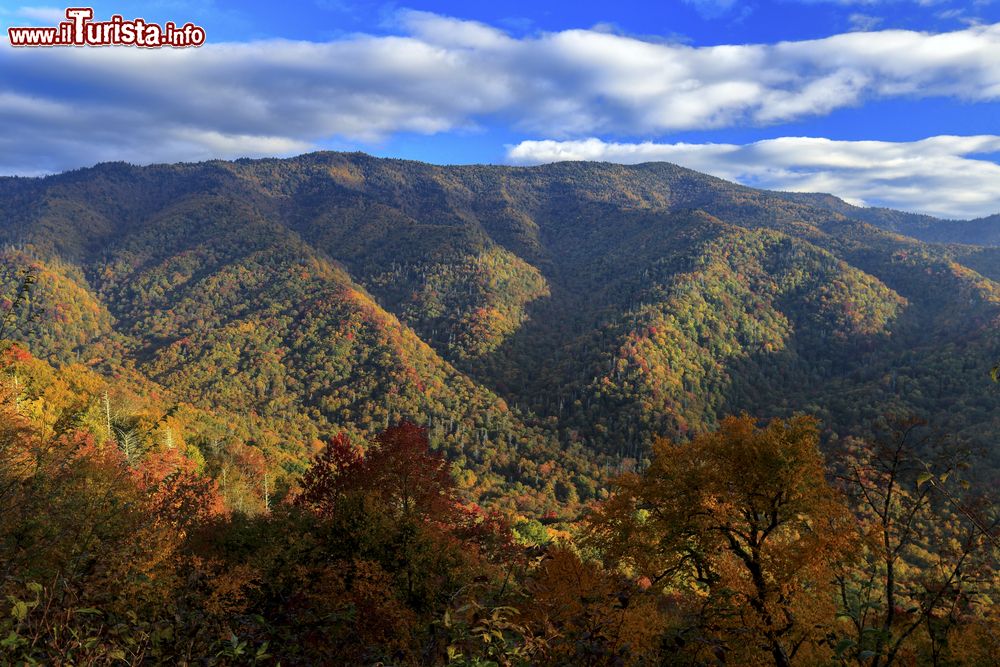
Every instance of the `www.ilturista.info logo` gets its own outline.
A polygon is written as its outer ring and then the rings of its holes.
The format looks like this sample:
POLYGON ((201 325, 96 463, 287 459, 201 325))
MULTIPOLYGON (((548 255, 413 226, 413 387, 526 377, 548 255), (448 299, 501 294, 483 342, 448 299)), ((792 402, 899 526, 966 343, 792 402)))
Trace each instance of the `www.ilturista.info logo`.
POLYGON ((8 27, 9 44, 16 47, 95 46, 109 46, 118 45, 151 48, 170 47, 179 48, 200 46, 205 43, 206 33, 204 29, 189 22, 179 27, 173 22, 168 22, 163 25, 148 23, 142 18, 126 20, 120 15, 113 15, 109 21, 92 21, 94 13, 92 7, 66 8, 65 15, 67 20, 54 27, 8 27))

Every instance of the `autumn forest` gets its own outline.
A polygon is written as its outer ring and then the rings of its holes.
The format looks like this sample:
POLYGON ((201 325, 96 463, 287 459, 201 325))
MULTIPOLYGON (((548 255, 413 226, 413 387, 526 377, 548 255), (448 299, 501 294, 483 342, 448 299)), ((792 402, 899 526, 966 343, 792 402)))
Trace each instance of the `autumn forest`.
POLYGON ((1000 448, 1000 386, 990 374, 1000 358, 1000 251, 994 218, 960 222, 852 205, 833 197, 755 190, 669 164, 558 163, 539 167, 441 166, 326 151, 293 158, 147 166, 112 163, 42 178, 0 179, 0 665, 817 665, 870 667, 1000 665, 1000 448))

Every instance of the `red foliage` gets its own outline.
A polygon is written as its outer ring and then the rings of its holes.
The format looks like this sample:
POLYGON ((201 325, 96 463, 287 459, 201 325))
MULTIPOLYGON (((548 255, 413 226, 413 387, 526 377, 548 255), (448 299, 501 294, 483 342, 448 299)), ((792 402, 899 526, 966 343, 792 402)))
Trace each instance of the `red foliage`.
POLYGON ((454 485, 442 456, 430 451, 426 430, 407 421, 387 429, 377 436, 373 445, 364 455, 343 435, 337 436, 315 460, 313 466, 303 477, 302 490, 296 501, 299 505, 322 511, 331 509, 341 497, 357 494, 375 498, 387 507, 402 513, 440 520, 449 516, 454 506, 454 485))
POLYGON ((455 487, 444 458, 430 449, 426 430, 407 421, 381 432, 364 455, 343 433, 333 439, 317 457, 303 478, 301 491, 294 501, 297 505, 322 513, 335 511, 338 501, 345 497, 359 495, 372 499, 388 511, 422 520, 464 539, 486 551, 493 552, 505 543, 513 544, 511 532, 504 517, 494 512, 486 512, 476 505, 465 505, 456 498, 455 487))
POLYGON ((30 361, 33 357, 27 350, 15 344, 10 346, 4 353, 4 363, 7 364, 30 361))
POLYGON ((224 505, 215 481, 196 473, 194 462, 174 448, 149 454, 134 473, 137 486, 148 493, 156 516, 180 528, 186 527, 224 513, 224 505))
POLYGON ((250 445, 244 445, 234 449, 234 456, 237 467, 242 471, 244 475, 252 479, 262 479, 268 470, 267 460, 263 452, 257 447, 250 445))
POLYGON ((98 446, 93 435, 85 431, 79 430, 61 435, 55 440, 56 449, 69 453, 71 460, 76 461, 90 460, 107 465, 110 470, 124 465, 124 457, 117 448, 105 447, 98 446))
POLYGON ((466 545, 477 548, 480 554, 494 559, 508 560, 517 556, 521 550, 516 543, 508 519, 496 511, 486 511, 476 504, 456 503, 451 517, 451 524, 445 527, 466 545))
POLYGON ((377 436, 375 446, 364 459, 364 474, 358 481, 388 504, 399 506, 404 512, 414 512, 427 518, 441 518, 446 516, 454 509, 454 483, 449 473, 443 456, 430 450, 426 429, 405 421, 397 426, 388 428, 377 436))
POLYGON ((334 502, 343 495, 350 479, 360 474, 363 461, 362 453, 348 438, 345 434, 337 434, 313 460, 313 464, 303 476, 301 491, 294 501, 297 505, 320 511, 329 510, 334 502))

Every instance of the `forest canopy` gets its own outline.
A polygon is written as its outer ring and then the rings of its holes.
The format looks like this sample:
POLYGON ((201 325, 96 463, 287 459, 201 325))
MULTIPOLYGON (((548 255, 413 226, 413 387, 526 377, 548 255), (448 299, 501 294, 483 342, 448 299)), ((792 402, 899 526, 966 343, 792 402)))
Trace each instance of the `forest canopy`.
POLYGON ((930 244, 883 230, 902 222, 817 200, 744 188, 670 165, 559 164, 536 168, 442 167, 324 152, 299 158, 145 167, 111 164, 44 179, 0 179, 0 597, 0 662, 16 664, 771 665, 994 665, 998 646, 997 499, 999 391, 988 375, 1000 349, 1000 257, 991 248, 930 244))

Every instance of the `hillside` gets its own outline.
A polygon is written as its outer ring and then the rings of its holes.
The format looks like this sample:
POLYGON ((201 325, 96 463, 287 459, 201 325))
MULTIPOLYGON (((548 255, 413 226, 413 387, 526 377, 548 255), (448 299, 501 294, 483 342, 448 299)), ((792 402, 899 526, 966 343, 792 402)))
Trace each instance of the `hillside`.
POLYGON ((782 193, 789 200, 810 204, 836 212, 852 218, 864 221, 888 231, 892 231, 925 241, 939 243, 951 243, 996 246, 1000 245, 1000 214, 969 220, 946 220, 927 215, 917 214, 879 207, 857 207, 830 195, 810 193, 782 193))
MULTIPOLYGON (((0 285, 10 293, 20 267, 34 265, 39 277, 29 305, 40 316, 14 333, 36 356, 56 364, 81 362, 108 376, 128 371, 183 402, 239 422, 248 439, 267 442, 285 474, 295 476, 315 442, 343 430, 361 438, 404 418, 429 426, 432 446, 448 452, 465 493, 537 515, 598 496, 604 472, 646 456, 654 435, 690 437, 743 410, 764 418, 806 411, 823 419, 827 439, 863 432, 884 414, 917 414, 943 430, 986 445, 1000 424, 1000 397, 987 372, 1000 353, 1000 265, 991 249, 929 244, 899 233, 934 239, 944 223, 837 204, 829 199, 758 191, 664 163, 629 166, 570 162, 530 168, 485 166, 441 167, 356 154, 318 153, 294 158, 135 167, 116 163, 40 179, 0 178, 0 240, 5 246, 0 285)), ((213 435, 194 431, 185 440, 207 450, 213 435)), ((980 220, 982 242, 992 242, 995 224, 980 220)))

